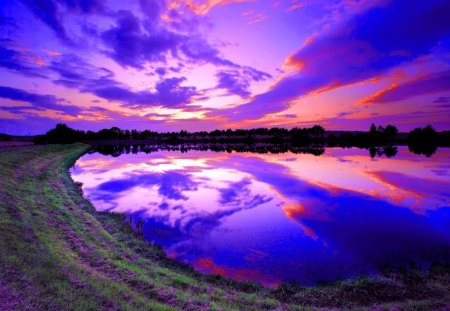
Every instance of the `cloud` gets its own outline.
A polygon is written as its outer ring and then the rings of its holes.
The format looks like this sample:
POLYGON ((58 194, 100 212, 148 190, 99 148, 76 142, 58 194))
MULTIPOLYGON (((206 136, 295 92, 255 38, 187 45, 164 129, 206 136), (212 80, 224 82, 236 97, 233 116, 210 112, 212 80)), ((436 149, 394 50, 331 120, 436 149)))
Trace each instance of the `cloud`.
POLYGON ((162 1, 158 0, 139 0, 140 6, 142 11, 146 16, 152 20, 155 20, 159 18, 163 4, 162 1))
POLYGON ((21 0, 21 2, 25 4, 33 14, 36 18, 45 24, 51 29, 52 29, 57 36, 62 42, 66 43, 70 43, 72 41, 68 38, 62 19, 62 15, 57 5, 54 1, 50 0, 21 0))
POLYGON ((430 110, 424 111, 423 107, 416 111, 401 113, 403 112, 385 113, 372 113, 365 115, 356 115, 350 118, 344 117, 334 117, 322 119, 320 121, 325 127, 334 128, 344 128, 353 130, 368 129, 372 123, 383 125, 394 124, 398 127, 400 131, 408 131, 414 128, 427 126, 429 124, 433 124, 434 127, 440 130, 445 130, 448 125, 448 118, 445 117, 448 115, 447 106, 436 106, 443 109, 430 110))
POLYGON ((191 102, 191 98, 199 94, 196 88, 191 86, 182 86, 181 84, 187 80, 183 77, 174 77, 162 79, 158 82, 153 90, 144 90, 138 91, 132 90, 126 86, 114 80, 114 74, 106 68, 93 66, 87 63, 79 57, 72 55, 67 55, 54 61, 50 64, 50 68, 58 74, 58 78, 53 81, 54 83, 77 89, 82 92, 90 93, 107 100, 120 101, 122 106, 129 107, 138 108, 154 106, 177 107, 182 107, 191 102))
POLYGON ((58 3, 65 6, 70 13, 97 14, 104 13, 107 9, 105 4, 105 0, 59 0, 55 1, 51 0, 19 0, 29 9, 36 19, 40 20, 43 23, 50 28, 63 43, 71 46, 73 43, 72 39, 68 36, 65 25, 66 23, 64 19, 66 12, 62 11, 58 3))
POLYGON ((245 17, 248 24, 255 24, 263 21, 267 19, 268 17, 262 13, 258 12, 254 10, 248 10, 250 11, 245 11, 244 13, 240 14, 245 17))
POLYGON ((5 28, 17 29, 18 27, 18 26, 14 20, 15 19, 13 19, 9 17, 0 15, 0 27, 5 28))
POLYGON ((122 86, 115 85, 107 86, 100 86, 89 89, 89 91, 99 97, 109 100, 119 101, 122 102, 122 106, 132 107, 134 108, 154 106, 175 107, 181 107, 186 105, 197 92, 195 87, 180 86, 180 84, 187 79, 183 77, 179 78, 170 78, 160 81, 156 86, 155 91, 132 91, 122 86))
POLYGON ((233 3, 252 2, 256 0, 205 0, 201 1, 193 0, 169 0, 168 5, 169 9, 177 9, 183 4, 192 12, 199 15, 204 15, 208 13, 211 9, 217 6, 223 6, 228 5, 233 3))
POLYGON ((222 89, 226 89, 229 95, 236 95, 240 96, 244 98, 248 98, 251 94, 248 89, 250 85, 250 81, 244 77, 243 78, 237 70, 233 70, 229 71, 222 71, 217 73, 216 76, 218 80, 217 88, 222 89))
POLYGON ((107 68, 94 66, 88 63, 83 59, 73 54, 66 54, 51 61, 46 68, 51 71, 53 78, 53 82, 56 84, 62 85, 66 87, 80 89, 88 89, 100 85, 115 85, 114 73, 107 68))
MULTIPOLYGON (((119 11, 116 25, 108 30, 104 31, 101 35, 101 39, 108 49, 107 54, 119 64, 124 67, 131 67, 139 69, 143 69, 147 62, 160 62, 165 63, 169 55, 182 61, 194 63, 199 65, 204 64, 210 64, 244 70, 247 75, 251 75, 255 80, 257 76, 271 76, 248 66, 241 66, 223 57, 218 49, 207 42, 205 38, 196 31, 196 22, 191 20, 184 22, 188 23, 178 32, 171 31, 159 25, 158 18, 151 20, 147 20, 142 24, 139 18, 130 11, 119 11)), ((154 8, 145 2, 143 6, 144 13, 152 15, 157 8, 154 8)))
POLYGON ((0 40, 0 67, 2 67, 19 73, 25 76, 46 78, 45 74, 43 74, 42 70, 43 69, 39 70, 36 65, 30 65, 30 63, 25 60, 25 55, 15 50, 8 47, 8 45, 13 41, 9 40, 0 40))
POLYGON ((199 94, 196 88, 191 86, 181 86, 187 80, 183 77, 174 77, 163 79, 156 83, 154 90, 142 90, 140 91, 132 90, 127 86, 116 81, 114 73, 107 68, 94 66, 88 63, 81 57, 71 54, 66 54, 56 57, 51 58, 49 62, 44 67, 30 65, 24 60, 26 56, 23 51, 16 51, 0 45, 0 66, 20 73, 27 76, 38 77, 51 80, 55 84, 77 90, 83 93, 89 93, 107 100, 120 101, 123 106, 136 108, 139 107, 162 106, 174 108, 175 107, 182 107, 191 102, 191 98, 199 94))
POLYGON ((80 107, 71 105, 63 105, 59 103, 64 101, 64 100, 51 95, 42 95, 25 91, 20 89, 8 87, 0 86, 0 98, 11 99, 9 100, 20 101, 25 102, 31 104, 31 106, 0 106, 1 109, 17 113, 23 112, 23 110, 27 110, 31 109, 42 110, 48 109, 58 111, 73 116, 77 116, 82 110, 80 107))
POLYGON ((240 67, 240 66, 222 57, 219 50, 212 46, 201 37, 197 35, 191 35, 191 36, 183 38, 183 42, 180 46, 180 51, 190 60, 199 64, 205 63, 209 63, 220 66, 236 67, 236 68, 240 67))
POLYGON ((115 26, 101 34, 102 41, 111 49, 107 53, 119 64, 125 67, 129 66, 135 68, 142 69, 145 62, 165 61, 165 53, 176 48, 181 43, 181 37, 173 32, 161 28, 153 27, 150 33, 142 32, 140 20, 130 11, 120 11, 118 19, 115 26))
POLYGON ((237 95, 243 98, 247 98, 252 94, 248 89, 253 81, 257 82, 266 80, 272 77, 269 74, 256 70, 250 67, 242 67, 238 69, 236 69, 219 71, 216 75, 218 79, 218 83, 216 88, 221 89, 227 90, 227 95, 237 95))
POLYGON ((334 88, 366 80, 372 77, 377 76, 401 64, 427 54, 442 40, 450 36, 450 20, 447 13, 450 9, 450 3, 446 1, 413 1, 391 1, 381 6, 373 7, 354 16, 346 18, 338 25, 315 37, 287 60, 287 65, 297 70, 295 73, 281 80, 268 91, 256 96, 248 103, 229 110, 223 111, 224 115, 229 115, 231 120, 256 119, 268 114, 281 111, 287 108, 293 100, 310 92, 327 87, 334 88))
POLYGON ((183 77, 180 78, 174 77, 172 78, 168 78, 161 81, 156 85, 157 96, 162 103, 166 106, 179 106, 189 102, 193 96, 198 95, 197 91, 195 87, 189 87, 179 85, 187 79, 183 77))
POLYGON ((396 83, 394 86, 380 92, 379 92, 363 101, 364 104, 377 103, 384 103, 402 100, 422 95, 447 91, 450 91, 450 70, 418 77, 418 79, 400 85, 396 83))
POLYGON ((162 67, 157 67, 159 68, 156 68, 155 72, 160 76, 164 76, 167 72, 167 70, 166 69, 162 67))
MULTIPOLYGON (((162 14, 166 9, 163 0, 139 0, 140 8, 145 17, 142 22, 134 12, 127 10, 121 10, 114 13, 107 8, 105 0, 20 0, 28 7, 35 17, 49 27, 63 43, 72 44, 65 27, 74 27, 63 19, 65 12, 59 6, 65 6, 69 13, 100 14, 109 12, 108 16, 116 18, 115 25, 103 31, 96 29, 100 24, 82 24, 82 29, 90 38, 99 39, 105 46, 104 52, 121 66, 143 69, 146 63, 159 62, 165 63, 169 55, 184 61, 196 63, 210 63, 215 65, 239 68, 240 66, 222 57, 218 49, 208 43, 204 37, 198 32, 200 25, 204 25, 204 21, 200 21, 194 16, 180 16, 180 20, 175 26, 173 22, 170 28, 160 23, 162 14), (188 58, 183 60, 183 56, 188 58)), ((215 6, 228 4, 234 2, 242 2, 234 0, 235 1, 208 1, 203 4, 191 1, 185 3, 188 8, 193 8, 196 13, 198 8, 202 7, 210 9, 215 6)))
POLYGON ((297 115, 295 114, 284 114, 283 117, 288 118, 296 119, 297 117, 297 115))
POLYGON ((437 99, 432 102, 434 103, 450 103, 450 97, 441 97, 437 98, 437 99))
POLYGON ((58 2, 65 5, 70 11, 74 12, 78 12, 86 14, 104 13, 102 12, 104 12, 106 8, 105 4, 105 0, 58 0, 58 2))
POLYGON ((288 11, 292 11, 302 8, 305 4, 306 3, 294 3, 286 10, 288 11))
POLYGON ((439 97, 433 101, 433 105, 431 106, 442 108, 450 108, 450 97, 439 97))
MULTIPOLYGON (((8 45, 0 47, 0 65, 21 74, 46 78, 57 84, 101 97, 105 99, 121 101, 122 105, 130 107, 145 107, 158 105, 170 107, 180 107, 191 102, 192 97, 199 94, 195 87, 181 85, 186 79, 179 77, 164 79, 165 73, 179 71, 183 63, 208 64, 224 67, 229 67, 239 71, 241 85, 226 85, 222 78, 222 86, 246 96, 250 93, 246 89, 251 81, 259 81, 269 78, 268 74, 248 66, 241 66, 223 58, 219 50, 210 44, 200 35, 193 30, 185 34, 176 33, 161 26, 157 14, 161 8, 161 2, 141 0, 140 5, 147 19, 143 22, 134 14, 130 11, 120 11, 110 17, 116 17, 115 25, 97 35, 97 30, 92 36, 104 43, 107 49, 103 51, 120 65, 124 67, 131 67, 139 70, 144 69, 147 63, 157 62, 164 63, 169 55, 180 60, 179 67, 159 68, 157 72, 161 79, 156 85, 154 90, 132 90, 127 86, 115 80, 113 72, 105 68, 91 65, 81 57, 73 54, 63 54, 44 61, 40 67, 25 61, 28 51, 10 49, 8 45), (154 21, 149 18, 155 16, 154 21)), ((89 3, 81 1, 60 0, 67 8, 90 14, 99 12, 105 8, 102 0, 89 3)), ((59 9, 54 2, 55 12, 59 9)))

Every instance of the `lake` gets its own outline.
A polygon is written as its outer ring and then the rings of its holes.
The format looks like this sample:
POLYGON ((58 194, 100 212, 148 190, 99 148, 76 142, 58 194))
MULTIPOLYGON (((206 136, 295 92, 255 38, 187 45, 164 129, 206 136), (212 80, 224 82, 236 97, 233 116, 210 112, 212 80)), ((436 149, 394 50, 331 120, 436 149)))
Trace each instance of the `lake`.
POLYGON ((127 214, 134 224, 139 223, 145 239, 162 246, 169 257, 188 264, 203 273, 217 274, 241 281, 257 281, 269 287, 289 280, 308 286, 325 281, 376 274, 387 268, 426 267, 434 263, 450 263, 450 148, 441 148, 431 157, 410 153, 407 147, 399 147, 393 152, 377 152, 353 148, 333 148, 317 153, 287 151, 274 153, 237 152, 219 152, 208 150, 160 150, 156 147, 142 149, 136 146, 112 150, 113 156, 105 153, 92 152, 81 157, 70 171, 74 181, 83 183, 83 193, 98 211, 127 214))

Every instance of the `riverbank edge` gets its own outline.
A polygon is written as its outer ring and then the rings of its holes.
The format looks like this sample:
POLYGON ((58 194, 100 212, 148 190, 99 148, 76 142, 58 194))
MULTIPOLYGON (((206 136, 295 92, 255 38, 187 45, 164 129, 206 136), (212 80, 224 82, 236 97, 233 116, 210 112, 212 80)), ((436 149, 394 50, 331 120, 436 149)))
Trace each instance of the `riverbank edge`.
POLYGON ((0 252, 1 274, 0 288, 15 294, 24 285, 19 279, 27 279, 32 288, 29 297, 18 294, 19 304, 11 304, 13 310, 22 304, 39 309, 155 309, 167 310, 176 309, 192 310, 205 309, 243 310, 276 309, 296 310, 312 307, 369 308, 376 306, 387 309, 391 308, 440 309, 450 305, 450 280, 448 267, 436 266, 427 271, 416 270, 388 272, 382 277, 332 282, 324 286, 304 287, 291 284, 283 284, 273 289, 266 288, 254 283, 242 283, 229 280, 219 276, 209 276, 198 273, 191 268, 167 258, 160 247, 147 243, 124 222, 123 216, 97 212, 88 200, 82 197, 79 186, 74 183, 69 174, 69 168, 91 147, 83 144, 20 147, 0 153, 0 164, 2 168, 2 193, 0 233, 6 233, 11 239, 0 252), (39 272, 29 267, 33 260, 24 267, 27 254, 17 245, 23 245, 26 250, 28 242, 39 248, 53 260, 61 256, 61 260, 44 268, 51 272, 56 269, 61 278, 58 284, 62 288, 42 288, 39 272), (32 241, 17 240, 11 230, 15 225, 28 231, 32 241), (16 195, 6 194, 8 190, 21 192, 16 195), (11 258, 7 253, 8 249, 16 255, 11 258), (40 235, 39 228, 49 233, 40 235))

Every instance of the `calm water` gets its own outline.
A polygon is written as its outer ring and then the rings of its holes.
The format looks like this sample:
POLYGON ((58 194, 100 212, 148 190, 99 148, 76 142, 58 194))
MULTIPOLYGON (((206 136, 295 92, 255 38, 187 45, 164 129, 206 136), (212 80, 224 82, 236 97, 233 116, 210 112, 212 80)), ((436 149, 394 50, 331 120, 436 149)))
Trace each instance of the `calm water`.
POLYGON ((173 151, 158 151, 150 153, 124 154, 117 157, 96 153, 88 154, 79 159, 71 171, 73 179, 83 183, 84 194, 98 210, 127 214, 142 221, 144 237, 162 246, 170 257, 189 264, 201 272, 219 274, 238 280, 254 280, 270 286, 283 281, 296 281, 302 284, 312 284, 322 281, 376 273, 381 267, 409 265, 413 262, 425 266, 435 261, 449 262, 450 232, 450 149, 440 149, 430 158, 410 153, 406 147, 399 147, 396 157, 370 157, 366 149, 327 149, 322 156, 292 153, 270 154, 200 151, 179 152, 173 151))

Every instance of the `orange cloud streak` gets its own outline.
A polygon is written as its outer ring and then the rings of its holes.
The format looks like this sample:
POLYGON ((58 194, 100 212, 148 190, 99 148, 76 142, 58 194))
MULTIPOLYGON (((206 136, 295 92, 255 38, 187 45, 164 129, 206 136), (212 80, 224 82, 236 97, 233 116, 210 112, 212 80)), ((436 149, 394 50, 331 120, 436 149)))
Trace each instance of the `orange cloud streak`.
POLYGON ((56 51, 48 51, 46 52, 48 55, 55 56, 59 56, 62 54, 56 51))
POLYGON ((305 62, 297 59, 292 55, 286 58, 282 67, 285 69, 295 69, 299 71, 303 70, 305 66, 305 62))
POLYGON ((223 6, 234 3, 249 2, 253 2, 256 0, 205 0, 201 2, 194 0, 173 0, 169 2, 168 9, 170 10, 177 9, 183 4, 192 12, 198 15, 203 15, 207 14, 210 10, 216 6, 223 6))
POLYGON ((393 81, 393 83, 389 87, 383 90, 377 92, 364 98, 360 101, 360 104, 370 104, 377 103, 379 100, 381 98, 387 93, 399 87, 401 85, 393 81))
POLYGON ((287 11, 291 11, 296 10, 304 6, 304 3, 296 3, 298 4, 293 4, 289 7, 287 11))

